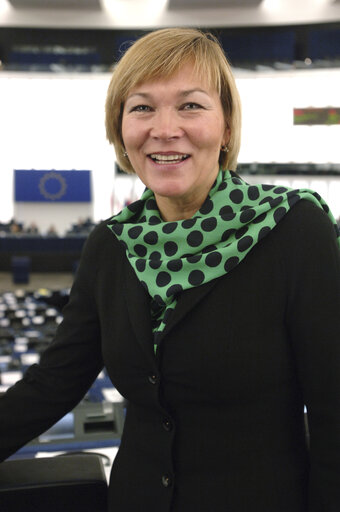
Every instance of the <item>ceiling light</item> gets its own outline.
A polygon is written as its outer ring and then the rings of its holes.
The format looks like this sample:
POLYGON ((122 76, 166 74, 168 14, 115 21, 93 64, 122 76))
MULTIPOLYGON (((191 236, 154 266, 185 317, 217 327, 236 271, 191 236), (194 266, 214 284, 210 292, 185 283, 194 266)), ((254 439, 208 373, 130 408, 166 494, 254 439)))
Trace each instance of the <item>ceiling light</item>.
POLYGON ((10 10, 11 8, 10 4, 9 4, 8 0, 0 0, 0 15, 10 10))
POLYGON ((102 4, 104 9, 108 11, 113 15, 118 17, 125 16, 140 16, 144 16, 144 17, 152 15, 152 16, 157 15, 164 11, 168 3, 168 0, 102 0, 102 4))
POLYGON ((279 10, 282 6, 282 0, 263 0, 262 4, 260 6, 261 9, 268 11, 274 11, 279 10))

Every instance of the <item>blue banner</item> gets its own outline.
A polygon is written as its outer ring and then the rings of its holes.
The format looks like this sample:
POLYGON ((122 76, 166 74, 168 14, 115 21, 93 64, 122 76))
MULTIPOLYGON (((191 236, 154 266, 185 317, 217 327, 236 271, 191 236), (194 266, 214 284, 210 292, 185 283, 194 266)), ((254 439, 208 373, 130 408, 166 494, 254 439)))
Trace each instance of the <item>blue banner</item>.
POLYGON ((15 202, 91 202, 91 171, 84 170, 14 170, 14 180, 15 202))

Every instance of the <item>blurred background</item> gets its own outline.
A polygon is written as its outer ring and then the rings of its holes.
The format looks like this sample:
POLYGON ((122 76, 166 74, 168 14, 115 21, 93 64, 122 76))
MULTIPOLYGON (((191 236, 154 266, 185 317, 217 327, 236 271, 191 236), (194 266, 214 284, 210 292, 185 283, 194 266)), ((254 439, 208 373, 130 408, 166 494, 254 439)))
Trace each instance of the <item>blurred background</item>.
MULTIPOLYGON (((63 236, 74 224, 105 219, 140 194, 142 187, 131 177, 119 174, 115 161, 114 149, 106 141, 104 126, 104 106, 106 91, 112 69, 126 47, 139 36, 155 28, 169 26, 192 26, 211 31, 218 36, 233 66, 243 105, 243 129, 238 171, 242 174, 251 174, 255 182, 258 175, 266 174, 267 183, 274 178, 294 186, 305 186, 317 189, 330 204, 335 216, 340 216, 340 79, 340 0, 45 0, 0 0, 0 222, 5 223, 13 219, 28 228, 33 224, 43 235, 50 229, 63 236), (90 171, 90 199, 86 202, 75 203, 54 197, 45 203, 25 200, 15 200, 14 170, 90 171)), ((49 178, 45 183, 57 193, 59 189, 57 179, 49 178)))
MULTIPOLYGON (((327 201, 336 219, 340 219, 340 0, 0 0, 0 394, 20 378, 28 365, 39 361, 41 353, 51 341, 60 321, 83 245, 93 226, 138 198, 144 188, 137 178, 122 173, 116 164, 114 149, 107 143, 104 127, 104 110, 106 91, 115 64, 132 41, 156 27, 191 26, 213 32, 220 40, 233 68, 243 105, 242 144, 237 171, 250 183, 262 182, 315 189, 327 201)), ((124 404, 122 398, 112 386, 104 370, 78 408, 52 431, 23 450, 27 453, 65 449, 81 447, 94 448, 117 445, 121 434, 124 404)))

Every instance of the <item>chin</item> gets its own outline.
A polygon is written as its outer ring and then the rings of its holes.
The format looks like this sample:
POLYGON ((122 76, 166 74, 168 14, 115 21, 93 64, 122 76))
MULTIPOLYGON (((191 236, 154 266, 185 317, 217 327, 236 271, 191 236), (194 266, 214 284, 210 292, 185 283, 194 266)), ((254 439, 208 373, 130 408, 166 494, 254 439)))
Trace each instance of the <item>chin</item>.
POLYGON ((153 189, 151 186, 151 190, 155 193, 153 194, 163 197, 173 198, 180 197, 184 195, 185 195, 186 191, 182 184, 178 183, 179 184, 173 183, 171 184, 165 184, 157 186, 156 185, 153 189))

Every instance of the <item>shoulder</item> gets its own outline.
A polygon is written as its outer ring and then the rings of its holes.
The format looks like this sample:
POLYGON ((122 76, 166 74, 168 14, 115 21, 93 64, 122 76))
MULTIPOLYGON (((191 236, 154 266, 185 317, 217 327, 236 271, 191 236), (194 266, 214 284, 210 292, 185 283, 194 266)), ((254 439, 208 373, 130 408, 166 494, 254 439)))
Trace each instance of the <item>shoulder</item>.
POLYGON ((120 255, 124 252, 121 245, 116 237, 108 226, 109 219, 105 219, 96 225, 89 235, 84 246, 82 254, 82 259, 91 260, 95 261, 97 263, 101 260, 104 255, 108 256, 113 254, 120 255))
POLYGON ((340 261, 340 250, 335 226, 325 211, 311 201, 305 199, 301 199, 291 208, 273 230, 273 241, 277 247, 280 254, 286 261, 294 262, 293 265, 319 265, 323 261, 332 261, 338 268, 340 261))
POLYGON ((86 242, 89 245, 93 245, 112 242, 113 243, 118 242, 117 238, 116 238, 111 230, 108 225, 110 218, 98 223, 93 229, 89 235, 86 242))
POLYGON ((115 268, 120 268, 119 262, 126 256, 122 246, 107 225, 110 219, 99 222, 93 229, 86 240, 83 248, 77 272, 77 283, 82 283, 82 286, 88 285, 92 286, 95 282, 100 269, 115 268))
POLYGON ((330 218, 324 210, 311 201, 305 199, 301 199, 291 208, 275 228, 282 236, 283 234, 291 240, 294 241, 302 240, 306 242, 310 239, 313 240, 321 238, 328 239, 336 241, 336 227, 332 222, 330 218))

